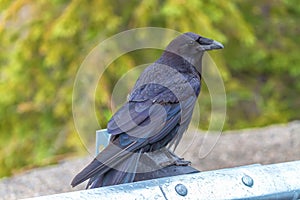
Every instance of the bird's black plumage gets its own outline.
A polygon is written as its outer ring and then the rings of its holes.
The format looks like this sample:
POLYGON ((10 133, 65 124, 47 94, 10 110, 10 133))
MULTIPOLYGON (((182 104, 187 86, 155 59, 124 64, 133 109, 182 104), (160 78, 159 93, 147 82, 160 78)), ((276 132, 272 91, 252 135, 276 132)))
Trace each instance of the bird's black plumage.
POLYGON ((158 60, 146 68, 137 81, 127 101, 114 115, 108 123, 107 129, 111 136, 110 144, 85 168, 73 179, 71 185, 75 186, 90 178, 87 186, 92 188, 123 183, 133 182, 138 163, 141 155, 145 152, 155 151, 167 146, 176 148, 183 134, 186 130, 192 117, 193 109, 201 88, 201 70, 202 66, 201 62, 204 51, 214 49, 224 48, 221 44, 213 40, 205 38, 193 33, 186 33, 179 36, 172 41, 158 60))

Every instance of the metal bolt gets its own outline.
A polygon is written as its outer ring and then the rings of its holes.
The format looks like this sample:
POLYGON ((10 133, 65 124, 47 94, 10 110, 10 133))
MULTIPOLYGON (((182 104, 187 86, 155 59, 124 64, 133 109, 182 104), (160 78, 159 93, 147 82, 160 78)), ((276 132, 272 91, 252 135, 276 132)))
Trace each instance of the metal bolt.
POLYGON ((177 184, 175 187, 176 192, 180 195, 182 196, 186 196, 188 192, 187 188, 182 184, 177 184))
POLYGON ((242 178, 242 182, 245 183, 243 184, 249 187, 252 187, 254 183, 253 179, 249 176, 248 175, 244 175, 242 178))

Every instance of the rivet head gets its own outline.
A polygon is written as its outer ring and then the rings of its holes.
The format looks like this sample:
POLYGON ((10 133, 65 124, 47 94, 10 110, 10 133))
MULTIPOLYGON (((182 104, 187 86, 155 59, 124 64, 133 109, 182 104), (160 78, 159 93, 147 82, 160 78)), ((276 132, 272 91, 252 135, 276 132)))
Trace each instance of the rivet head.
POLYGON ((176 192, 180 195, 182 196, 186 196, 188 192, 187 188, 182 184, 177 184, 175 187, 176 192))
POLYGON ((248 175, 244 175, 242 178, 242 182, 245 183, 243 184, 249 187, 252 187, 254 183, 253 179, 249 176, 248 175))

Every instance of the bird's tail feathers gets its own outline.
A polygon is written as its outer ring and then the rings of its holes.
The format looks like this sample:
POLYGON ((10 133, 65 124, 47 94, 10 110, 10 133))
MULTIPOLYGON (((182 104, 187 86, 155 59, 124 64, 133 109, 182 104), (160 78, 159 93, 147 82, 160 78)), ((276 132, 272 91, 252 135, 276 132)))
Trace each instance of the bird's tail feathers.
POLYGON ((106 148, 87 166, 80 172, 75 176, 71 183, 72 187, 74 187, 83 182, 91 178, 91 180, 96 179, 113 168, 116 168, 120 162, 124 161, 127 158, 134 154, 133 152, 130 152, 130 147, 134 145, 135 143, 130 144, 127 148, 120 151, 120 149, 114 145, 110 145, 106 148))
POLYGON ((133 182, 134 179, 141 154, 141 149, 140 151, 134 154, 133 154, 125 160, 117 165, 116 167, 111 169, 104 174, 94 177, 96 178, 91 178, 88 184, 87 183, 87 188, 96 188, 104 186, 114 185, 119 184, 133 182))

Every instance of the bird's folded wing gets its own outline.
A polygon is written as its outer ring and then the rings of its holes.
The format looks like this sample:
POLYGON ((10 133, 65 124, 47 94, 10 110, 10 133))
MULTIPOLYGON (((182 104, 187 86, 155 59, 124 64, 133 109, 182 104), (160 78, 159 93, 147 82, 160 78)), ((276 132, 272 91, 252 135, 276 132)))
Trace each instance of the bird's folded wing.
MULTIPOLYGON (((79 184, 88 179, 100 174, 104 174, 105 173, 112 168, 116 167, 120 163, 126 159, 131 156, 137 151, 141 149, 148 150, 144 148, 149 147, 149 143, 154 142, 163 138, 173 129, 177 126, 180 121, 180 104, 173 104, 162 106, 158 106, 150 107, 146 108, 146 103, 145 108, 150 114, 145 115, 143 110, 141 115, 137 115, 137 119, 143 118, 139 125, 131 126, 129 129, 126 122, 129 123, 127 118, 122 119, 122 116, 119 118, 126 123, 117 124, 118 123, 110 123, 113 125, 108 126, 109 130, 114 130, 117 135, 113 135, 109 145, 86 167, 73 179, 72 184, 74 186, 79 184), (161 113, 162 111, 166 113, 166 121, 164 122, 164 126, 160 126, 161 117, 156 115, 157 113, 161 113), (150 120, 151 112, 154 116, 150 120), (123 131, 126 127, 127 131, 123 131), (160 118, 159 122, 156 120, 160 118), (138 126, 143 125, 145 126, 138 126)), ((121 112, 124 107, 120 109, 119 113, 123 113, 121 112)))
POLYGON ((174 137, 178 143, 183 133, 187 128, 188 123, 192 114, 192 109, 195 101, 195 97, 191 95, 186 101, 174 103, 168 103, 162 104, 149 101, 139 102, 128 102, 114 115, 108 124, 108 130, 112 135, 110 143, 93 161, 76 176, 72 182, 73 187, 74 186, 88 179, 108 172, 111 168, 115 168, 126 159, 134 155, 138 151, 142 150, 142 152, 152 150, 150 148, 157 150, 167 145, 174 137))

